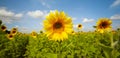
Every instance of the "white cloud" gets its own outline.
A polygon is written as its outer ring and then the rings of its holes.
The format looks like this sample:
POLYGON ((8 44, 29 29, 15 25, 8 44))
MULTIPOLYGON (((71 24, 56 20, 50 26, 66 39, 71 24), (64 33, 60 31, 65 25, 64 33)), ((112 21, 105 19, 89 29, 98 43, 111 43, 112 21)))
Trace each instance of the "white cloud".
POLYGON ((17 14, 11 11, 7 10, 7 9, 2 7, 1 9, 0 7, 0 19, 5 23, 10 23, 14 20, 19 19, 24 15, 21 13, 19 13, 17 14))
POLYGON ((18 28, 19 26, 20 25, 15 25, 15 28, 18 28))
POLYGON ((43 23, 41 21, 40 25, 43 26, 43 23))
POLYGON ((111 16, 110 19, 115 20, 120 19, 120 14, 118 14, 111 16))
POLYGON ((73 17, 72 20, 77 20, 77 18, 73 17))
POLYGON ((73 28, 77 28, 77 26, 79 25, 75 24, 74 23, 73 28))
POLYGON ((40 0, 41 4, 46 7, 49 8, 50 8, 50 4, 49 6, 45 1, 46 0, 40 0))
POLYGON ((6 16, 11 17, 9 16, 14 16, 14 13, 10 11, 8 11, 4 8, 0 8, 0 16, 6 16))
POLYGON ((46 8, 50 8, 50 6, 44 2, 42 2, 42 5, 48 7, 46 8))
POLYGON ((120 28, 120 24, 116 24, 118 25, 115 27, 120 28))
POLYGON ((44 17, 48 14, 47 13, 46 11, 37 10, 35 11, 29 11, 27 14, 32 17, 35 18, 42 18, 40 19, 46 18, 44 17))
POLYGON ((111 7, 114 7, 120 5, 120 0, 116 0, 112 3, 111 7))
POLYGON ((20 32, 24 33, 28 33, 29 32, 29 28, 25 27, 20 27, 18 28, 20 32))
POLYGON ((93 19, 83 18, 83 21, 82 22, 86 23, 93 22, 95 20, 93 19))
POLYGON ((13 20, 8 18, 0 17, 0 19, 1 19, 3 23, 10 23, 8 24, 12 23, 13 20))
POLYGON ((20 18, 24 15, 20 13, 18 15, 17 13, 14 17, 20 18))

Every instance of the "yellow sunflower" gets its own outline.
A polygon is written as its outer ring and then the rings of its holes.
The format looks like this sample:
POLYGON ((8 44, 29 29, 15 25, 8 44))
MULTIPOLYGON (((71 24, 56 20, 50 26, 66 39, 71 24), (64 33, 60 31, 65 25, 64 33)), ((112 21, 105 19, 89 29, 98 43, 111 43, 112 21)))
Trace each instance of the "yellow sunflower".
POLYGON ((10 40, 12 40, 14 37, 14 35, 12 34, 7 34, 7 38, 10 40))
POLYGON ((100 33, 104 33, 104 31, 109 31, 111 28, 112 21, 110 19, 106 18, 100 18, 98 22, 97 23, 97 27, 96 25, 97 31, 99 31, 100 33))
POLYGON ((68 33, 71 33, 72 31, 72 26, 73 28, 72 24, 73 26, 71 18, 66 15, 62 10, 62 12, 58 12, 57 10, 53 12, 50 12, 48 16, 46 16, 46 19, 44 21, 44 27, 43 25, 45 32, 46 30, 45 34, 46 32, 48 39, 58 41, 62 41, 60 40, 64 41, 63 40, 68 38, 68 33))
POLYGON ((78 26, 78 29, 80 29, 82 28, 82 24, 78 24, 77 28, 78 26))
POLYGON ((3 25, 2 24, 1 29, 2 31, 6 31, 7 27, 3 25))
POLYGON ((72 31, 72 35, 75 35, 75 31, 72 31))
POLYGON ((117 32, 114 30, 110 31, 114 34, 117 32))
POLYGON ((12 28, 12 30, 16 30, 17 32, 17 28, 12 28))
POLYGON ((9 32, 14 35, 17 33, 17 28, 11 28, 13 29, 9 32))
POLYGON ((36 38, 37 34, 35 31, 32 31, 31 36, 34 38, 36 38))

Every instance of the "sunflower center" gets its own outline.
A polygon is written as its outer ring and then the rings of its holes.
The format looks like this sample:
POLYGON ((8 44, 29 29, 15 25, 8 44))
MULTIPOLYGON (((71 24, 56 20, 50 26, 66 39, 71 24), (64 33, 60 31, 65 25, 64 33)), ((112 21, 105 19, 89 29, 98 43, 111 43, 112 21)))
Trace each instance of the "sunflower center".
POLYGON ((3 26, 0 28, 4 29, 7 28, 3 26))
POLYGON ((52 26, 56 29, 58 29, 62 27, 62 23, 58 22, 57 22, 52 26))
POLYGON ((81 27, 81 25, 78 25, 78 27, 81 27))
POLYGON ((101 25, 101 27, 106 28, 108 26, 107 22, 103 22, 101 25))
POLYGON ((74 33, 74 31, 71 32, 74 33))
POLYGON ((13 33, 16 33, 16 31, 13 31, 13 33))
POLYGON ((35 33, 32 35, 35 36, 35 33))
POLYGON ((40 31, 40 33, 43 33, 43 31, 40 31))
POLYGON ((14 36, 11 35, 8 37, 12 38, 14 36))

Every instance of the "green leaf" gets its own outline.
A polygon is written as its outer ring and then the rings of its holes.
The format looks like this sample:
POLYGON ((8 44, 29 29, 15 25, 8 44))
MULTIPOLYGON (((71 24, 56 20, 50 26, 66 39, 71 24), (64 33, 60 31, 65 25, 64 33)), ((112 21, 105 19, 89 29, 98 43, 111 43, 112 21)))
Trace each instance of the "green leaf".
POLYGON ((111 53, 113 49, 111 47, 107 46, 103 45, 105 44, 98 43, 98 44, 103 50, 106 57, 106 58, 110 58, 111 57, 111 53))
POLYGON ((119 55, 120 57, 120 53, 116 50, 112 51, 115 53, 113 54, 114 56, 112 57, 117 58, 119 55))
POLYGON ((49 53, 47 53, 46 56, 48 58, 57 58, 57 54, 49 53))
POLYGON ((74 56, 72 55, 67 55, 67 58, 74 58, 74 56))

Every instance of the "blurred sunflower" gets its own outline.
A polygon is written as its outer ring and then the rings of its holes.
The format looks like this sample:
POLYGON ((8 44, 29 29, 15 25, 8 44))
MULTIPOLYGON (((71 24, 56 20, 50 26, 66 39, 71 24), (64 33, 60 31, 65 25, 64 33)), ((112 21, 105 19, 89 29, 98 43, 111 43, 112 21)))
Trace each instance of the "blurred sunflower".
POLYGON ((17 28, 12 28, 12 30, 16 30, 17 32, 17 28))
POLYGON ((45 34, 46 32, 48 39, 58 41, 62 41, 60 40, 64 41, 63 40, 68 38, 68 33, 71 33, 72 31, 72 26, 73 28, 72 24, 73 26, 72 22, 72 19, 66 15, 62 10, 62 12, 58 12, 57 10, 53 12, 50 12, 48 16, 46 16, 46 20, 44 20, 44 27, 43 25, 45 32, 46 30, 45 34))
POLYGON ((40 33, 41 34, 44 32, 41 30, 40 33))
POLYGON ((7 34, 7 38, 11 40, 13 39, 14 35, 10 34, 7 34))
POLYGON ((36 38, 37 34, 35 31, 32 31, 31 36, 34 38, 36 38))
POLYGON ((17 28, 12 28, 12 30, 10 32, 11 34, 16 35, 17 31, 17 28))
POLYGON ((75 31, 72 31, 72 35, 75 35, 75 31))
POLYGON ((114 30, 110 31, 114 34, 117 32, 114 30))
POLYGON ((2 31, 6 31, 7 27, 4 25, 2 25, 1 28, 2 31))
POLYGON ((78 26, 78 29, 80 29, 82 28, 82 24, 78 24, 77 28, 78 26))
POLYGON ((96 25, 97 31, 99 31, 100 33, 104 33, 104 31, 109 31, 111 28, 112 21, 110 19, 106 18, 100 18, 98 22, 97 23, 97 27, 96 25))

